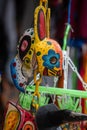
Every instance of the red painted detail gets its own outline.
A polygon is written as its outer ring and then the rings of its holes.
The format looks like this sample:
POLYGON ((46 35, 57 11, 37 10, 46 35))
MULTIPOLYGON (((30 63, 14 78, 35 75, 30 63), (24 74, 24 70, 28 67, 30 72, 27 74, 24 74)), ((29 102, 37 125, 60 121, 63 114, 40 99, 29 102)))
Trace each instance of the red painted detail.
POLYGON ((22 87, 23 87, 23 83, 19 83, 19 86, 22 87))
POLYGON ((45 20, 44 12, 41 10, 40 9, 39 18, 39 35, 41 40, 45 38, 46 33, 45 20))
POLYGON ((14 77, 12 78, 16 79, 16 74, 15 74, 11 76, 14 77))
POLYGON ((26 41, 25 39, 22 43, 21 47, 21 51, 25 51, 28 45, 27 39, 26 41))
POLYGON ((16 62, 15 63, 14 61, 13 66, 16 67, 16 62))

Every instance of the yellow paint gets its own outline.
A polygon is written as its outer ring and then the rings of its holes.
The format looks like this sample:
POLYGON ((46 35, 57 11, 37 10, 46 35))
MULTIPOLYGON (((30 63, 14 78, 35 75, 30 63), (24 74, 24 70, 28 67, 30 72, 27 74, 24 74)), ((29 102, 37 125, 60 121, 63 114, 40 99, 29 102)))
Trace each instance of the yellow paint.
POLYGON ((18 111, 13 110, 9 112, 6 117, 5 122, 4 129, 2 130, 16 130, 18 126, 20 118, 20 115, 18 111))
POLYGON ((38 88, 39 90, 39 85, 41 82, 42 76, 45 69, 47 69, 48 73, 47 71, 48 76, 58 76, 58 73, 56 72, 60 72, 59 75, 59 77, 61 73, 62 75, 62 63, 63 59, 62 50, 58 42, 56 42, 56 41, 49 38, 50 36, 50 9, 48 7, 48 0, 40 0, 40 5, 35 9, 34 16, 34 35, 35 39, 33 44, 31 44, 31 46, 26 56, 24 58, 24 63, 27 65, 25 66, 30 68, 30 65, 28 65, 27 60, 28 59, 31 65, 32 63, 33 55, 35 54, 37 62, 37 67, 34 71, 34 81, 36 85, 35 92, 34 91, 34 96, 40 97, 39 91, 38 88), (60 67, 56 67, 56 65, 53 69, 53 71, 48 68, 50 67, 46 68, 43 63, 46 62, 43 59, 43 55, 48 56, 49 49, 50 50, 52 50, 56 53, 54 54, 58 54, 60 55, 59 64, 60 62, 60 67), (41 30, 42 32, 43 32, 42 35, 43 36, 45 37, 40 37, 41 33, 40 35, 41 32, 39 32, 39 23, 40 25, 40 30, 42 26, 39 20, 39 14, 41 10, 43 14, 43 18, 44 16, 43 20, 46 22, 43 24, 45 28, 46 29, 42 28, 43 29, 46 31, 44 32, 41 30), (39 72, 41 76, 39 80, 36 81, 36 76, 39 72), (32 52, 31 55, 29 52, 32 52), (44 1, 44 5, 43 3, 44 1), (44 34, 46 35, 43 35, 44 34))

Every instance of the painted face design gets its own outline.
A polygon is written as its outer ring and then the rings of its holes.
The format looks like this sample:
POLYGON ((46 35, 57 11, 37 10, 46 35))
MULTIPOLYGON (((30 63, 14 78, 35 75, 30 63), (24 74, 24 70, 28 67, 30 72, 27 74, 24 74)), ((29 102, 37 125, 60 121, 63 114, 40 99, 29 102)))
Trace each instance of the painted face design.
POLYGON ((34 35, 33 28, 29 29, 27 29, 22 36, 19 41, 18 49, 18 53, 15 58, 11 61, 10 67, 11 71, 11 75, 14 83, 17 89, 23 92, 25 91, 25 88, 28 83, 29 77, 32 77, 33 75, 33 69, 36 65, 35 59, 34 57, 34 61, 33 63, 32 59, 34 56, 33 49, 31 49, 31 44, 33 44, 34 40, 34 35))
POLYGON ((38 64, 39 72, 43 74, 41 75, 54 76, 59 76, 60 74, 61 69, 62 71, 62 60, 63 60, 62 56, 62 52, 61 48, 57 42, 51 39, 45 38, 47 39, 45 39, 41 42, 40 42, 37 44, 36 45, 35 51, 36 53, 38 64))
POLYGON ((4 129, 2 130, 29 130, 27 129, 32 130, 37 130, 37 129, 34 117, 33 116, 31 113, 23 109, 18 105, 14 104, 16 103, 10 102, 9 101, 8 106, 6 112, 4 125, 4 129))
POLYGON ((18 50, 18 54, 21 60, 22 61, 23 61, 25 56, 26 56, 30 49, 31 45, 34 40, 34 32, 33 28, 29 28, 31 29, 27 29, 21 37, 19 41, 18 50))
POLYGON ((53 76, 60 76, 62 73, 62 65, 63 59, 62 50, 59 44, 59 43, 54 40, 50 39, 48 35, 49 35, 48 31, 49 27, 48 21, 49 23, 49 19, 47 20, 47 24, 46 22, 47 14, 49 17, 49 12, 46 12, 46 10, 44 6, 40 5, 35 9, 34 18, 34 31, 33 28, 29 29, 26 30, 22 36, 19 41, 17 58, 20 62, 21 63, 17 63, 17 62, 16 58, 13 59, 16 61, 17 66, 15 68, 11 62, 11 71, 13 80, 17 88, 23 92, 24 92, 24 89, 26 85, 27 87, 28 80, 33 74, 34 76, 34 80, 36 83, 36 77, 37 73, 40 73, 41 77, 42 75, 53 76), (18 65, 19 67, 20 73, 18 73, 18 65), (20 76, 21 78, 21 79, 19 78, 20 76), (48 26, 46 25, 48 24, 48 26), (23 81, 22 79, 23 77, 23 81), (17 76, 14 76, 15 75, 17 76))
MULTIPOLYGON (((60 54, 59 53, 55 53, 55 51, 50 49, 48 52, 48 55, 43 55, 42 60, 43 58, 44 63, 43 61, 43 65, 49 70, 50 70, 50 73, 54 75, 56 75, 52 73, 56 73, 57 76, 57 74, 55 68, 60 68, 60 54), (51 71, 52 71, 52 72, 51 73, 51 71)), ((49 75, 49 74, 48 73, 48 75, 49 75)))
MULTIPOLYGON (((59 43, 54 40, 50 38, 49 37, 49 21, 50 17, 49 19, 50 14, 48 10, 48 12, 46 12, 46 9, 43 4, 39 6, 35 9, 34 18, 35 18, 34 21, 34 27, 35 39, 34 46, 37 59, 38 65, 38 72, 42 74, 40 75, 55 76, 60 76, 62 73, 62 67, 63 57, 62 50, 59 44, 59 43)), ((49 10, 48 7, 47 9, 49 10)))

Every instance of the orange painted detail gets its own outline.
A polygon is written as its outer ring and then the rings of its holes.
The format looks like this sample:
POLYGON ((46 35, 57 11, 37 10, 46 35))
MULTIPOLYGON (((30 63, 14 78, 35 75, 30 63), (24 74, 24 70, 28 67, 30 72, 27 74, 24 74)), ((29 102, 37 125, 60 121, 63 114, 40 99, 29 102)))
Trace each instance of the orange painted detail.
POLYGON ((4 130, 16 130, 17 129, 20 117, 19 112, 17 111, 13 111, 13 110, 9 112, 6 117, 5 121, 4 130))
POLYGON ((24 130, 33 130, 33 128, 31 124, 26 124, 24 128, 24 130))

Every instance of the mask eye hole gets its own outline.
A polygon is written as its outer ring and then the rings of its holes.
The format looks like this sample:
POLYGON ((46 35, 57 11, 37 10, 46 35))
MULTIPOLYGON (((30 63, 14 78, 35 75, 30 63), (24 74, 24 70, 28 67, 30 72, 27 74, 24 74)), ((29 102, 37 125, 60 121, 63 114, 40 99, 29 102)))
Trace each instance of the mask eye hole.
POLYGON ((31 37, 27 35, 25 35, 21 40, 19 43, 19 51, 18 49, 20 59, 23 61, 23 59, 28 52, 31 46, 31 37))
POLYGON ((22 43, 21 47, 21 51, 25 51, 28 46, 28 44, 27 40, 24 40, 22 43))
POLYGON ((56 64, 57 60, 57 58, 55 57, 51 57, 50 60, 51 65, 52 64, 56 64))

